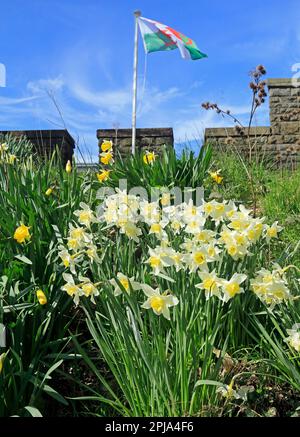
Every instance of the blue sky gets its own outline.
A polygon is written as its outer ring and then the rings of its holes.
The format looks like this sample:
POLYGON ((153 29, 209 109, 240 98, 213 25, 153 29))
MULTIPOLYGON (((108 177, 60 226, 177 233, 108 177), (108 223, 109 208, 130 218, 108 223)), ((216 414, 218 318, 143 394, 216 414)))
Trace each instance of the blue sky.
MULTIPOLYGON (((176 29, 195 40, 200 50, 208 55, 207 59, 195 61, 184 61, 178 51, 150 53, 147 58, 146 86, 142 94, 145 56, 141 39, 139 46, 139 82, 138 127, 173 127, 177 143, 202 137, 205 127, 222 126, 225 122, 218 115, 201 109, 201 103, 208 100, 219 103, 221 107, 229 108, 242 119, 246 119, 250 104, 250 95, 248 87, 248 72, 261 62, 267 67, 268 77, 292 77, 292 64, 300 62, 300 5, 298 0, 267 0, 260 2, 233 0, 190 0, 185 2, 181 0, 138 0, 12 0, 1 2, 0 51, 0 63, 5 64, 7 72, 7 86, 0 89, 0 129, 60 129, 65 125, 78 142, 83 153, 96 159, 97 151, 96 128, 130 127, 131 116, 134 10, 141 9, 143 17, 155 19, 176 29), (53 100, 49 95, 53 96, 61 112, 62 118, 53 100)), ((255 121, 259 125, 269 124, 267 104, 259 113, 255 121)))

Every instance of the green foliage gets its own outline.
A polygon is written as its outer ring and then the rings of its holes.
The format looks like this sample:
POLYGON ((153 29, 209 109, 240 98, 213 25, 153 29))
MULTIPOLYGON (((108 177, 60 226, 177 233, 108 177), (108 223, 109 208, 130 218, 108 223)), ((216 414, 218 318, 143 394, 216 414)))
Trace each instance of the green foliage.
POLYGON ((134 187, 142 186, 148 190, 148 194, 150 194, 151 187, 158 187, 162 186, 170 189, 176 186, 182 189, 186 187, 196 188, 202 185, 207 173, 212 157, 212 151, 210 146, 200 148, 199 154, 196 158, 192 151, 184 151, 180 157, 177 157, 174 148, 164 148, 161 155, 153 163, 146 165, 143 159, 144 155, 142 152, 137 152, 135 156, 131 155, 125 158, 117 157, 115 164, 111 167, 112 171, 109 179, 107 185, 113 187, 118 187, 120 179, 127 179, 128 190, 134 187))

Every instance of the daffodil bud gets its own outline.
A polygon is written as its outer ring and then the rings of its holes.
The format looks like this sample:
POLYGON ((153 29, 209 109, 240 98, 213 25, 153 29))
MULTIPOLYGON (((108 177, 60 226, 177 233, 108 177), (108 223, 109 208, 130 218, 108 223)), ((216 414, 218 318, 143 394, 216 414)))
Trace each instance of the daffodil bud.
POLYGON ((46 196, 50 196, 52 194, 53 190, 51 187, 47 189, 45 193, 46 196))
POLYGON ((36 291, 36 295, 38 300, 40 304, 41 305, 45 305, 47 302, 47 298, 43 291, 40 289, 36 291))
POLYGON ((71 173, 72 169, 72 166, 70 160, 68 160, 66 166, 66 171, 68 174, 71 173))

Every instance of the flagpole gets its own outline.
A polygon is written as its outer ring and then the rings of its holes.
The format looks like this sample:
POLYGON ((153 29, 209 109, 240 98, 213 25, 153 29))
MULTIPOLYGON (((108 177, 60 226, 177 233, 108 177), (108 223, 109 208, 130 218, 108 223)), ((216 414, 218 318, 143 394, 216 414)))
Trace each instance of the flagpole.
POLYGON ((133 76, 133 93, 132 116, 132 152, 133 156, 135 154, 136 142, 136 117, 137 95, 137 78, 138 56, 138 19, 141 15, 141 11, 137 11, 134 12, 135 18, 135 24, 134 47, 134 53, 133 76))

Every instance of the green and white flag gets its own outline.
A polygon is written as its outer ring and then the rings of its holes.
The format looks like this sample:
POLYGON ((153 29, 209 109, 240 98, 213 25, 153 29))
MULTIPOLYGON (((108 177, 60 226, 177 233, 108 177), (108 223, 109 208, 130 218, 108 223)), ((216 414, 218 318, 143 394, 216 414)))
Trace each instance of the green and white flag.
POLYGON ((208 56, 200 51, 194 41, 186 36, 170 27, 156 21, 140 17, 138 19, 139 26, 143 40, 146 53, 168 50, 179 49, 182 57, 185 59, 198 60, 208 56))

